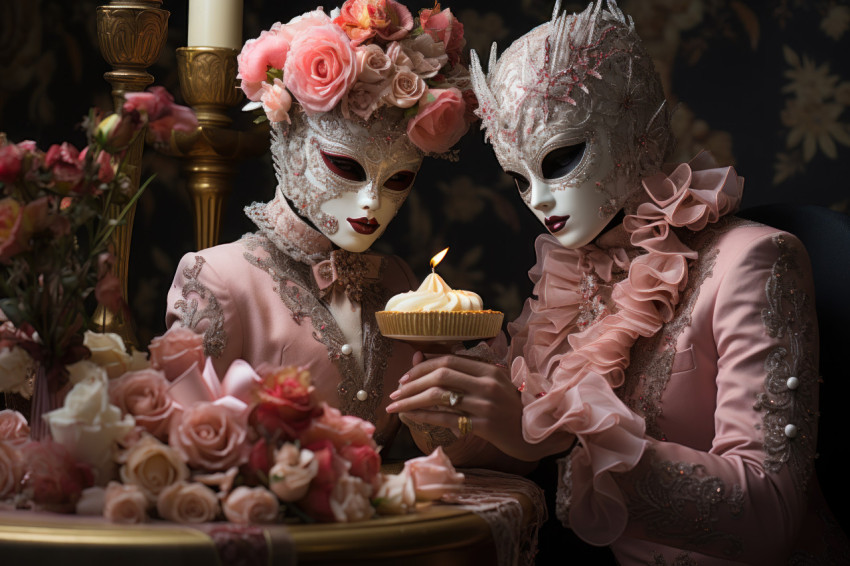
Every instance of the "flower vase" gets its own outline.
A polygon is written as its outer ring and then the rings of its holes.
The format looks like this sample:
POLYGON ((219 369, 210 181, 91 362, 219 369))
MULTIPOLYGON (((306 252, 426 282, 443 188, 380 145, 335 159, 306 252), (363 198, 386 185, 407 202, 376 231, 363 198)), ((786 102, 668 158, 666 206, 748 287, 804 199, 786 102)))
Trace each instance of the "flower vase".
POLYGON ((47 368, 41 364, 37 364, 33 381, 33 392, 31 400, 30 417, 29 421, 31 432, 31 438, 36 441, 44 440, 50 437, 49 425, 44 421, 43 416, 47 413, 62 406, 66 392, 64 388, 55 392, 51 392, 48 385, 47 368))

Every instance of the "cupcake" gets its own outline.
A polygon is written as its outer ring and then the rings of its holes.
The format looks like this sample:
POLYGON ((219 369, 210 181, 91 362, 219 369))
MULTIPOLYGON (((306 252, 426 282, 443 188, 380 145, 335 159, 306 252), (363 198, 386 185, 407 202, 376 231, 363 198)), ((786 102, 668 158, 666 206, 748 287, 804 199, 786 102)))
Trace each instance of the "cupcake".
POLYGON ((396 295, 388 301, 384 310, 376 313, 376 317, 381 333, 385 336, 398 339, 419 340, 428 338, 466 340, 494 337, 500 332, 503 316, 502 312, 483 309, 483 304, 480 296, 473 292, 462 290, 452 290, 438 274, 432 272, 425 279, 417 290, 396 295))

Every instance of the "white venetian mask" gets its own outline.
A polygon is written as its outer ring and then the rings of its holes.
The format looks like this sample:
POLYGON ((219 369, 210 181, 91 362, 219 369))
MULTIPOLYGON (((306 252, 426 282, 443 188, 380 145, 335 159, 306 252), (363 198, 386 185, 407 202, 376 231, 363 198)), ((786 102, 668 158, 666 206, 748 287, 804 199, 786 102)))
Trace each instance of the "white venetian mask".
POLYGON ((408 196, 423 158, 422 152, 406 139, 403 122, 393 116, 380 116, 365 123, 344 118, 336 110, 310 118, 302 113, 293 113, 291 126, 274 126, 272 148, 280 190, 297 214, 308 220, 338 247, 352 252, 366 251, 385 230, 408 196))
POLYGON ((514 179, 525 203, 563 247, 576 248, 591 242, 640 187, 641 179, 657 171, 671 143, 669 116, 659 78, 631 23, 612 2, 604 11, 600 1, 579 14, 560 14, 557 5, 551 22, 538 27, 512 44, 498 60, 494 46, 486 79, 474 52, 471 68, 474 88, 480 104, 479 113, 500 164, 514 179))

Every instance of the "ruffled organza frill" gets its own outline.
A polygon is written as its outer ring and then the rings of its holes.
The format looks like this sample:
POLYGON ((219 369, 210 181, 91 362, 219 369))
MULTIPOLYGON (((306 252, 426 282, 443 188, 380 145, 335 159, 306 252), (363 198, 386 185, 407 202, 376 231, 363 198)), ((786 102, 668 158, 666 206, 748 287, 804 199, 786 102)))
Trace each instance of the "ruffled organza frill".
POLYGON ((710 155, 703 152, 689 163, 665 167, 664 171, 642 181, 646 199, 597 245, 588 245, 578 249, 565 249, 552 236, 540 236, 536 243, 538 262, 530 272, 537 298, 529 300, 520 318, 510 325, 512 378, 523 390, 523 430, 528 442, 540 442, 560 429, 576 435, 580 441, 571 459, 572 487, 570 526, 585 541, 599 545, 610 544, 622 534, 628 520, 624 498, 610 473, 628 471, 636 466, 646 447, 644 420, 627 408, 612 390, 623 384, 632 346, 638 338, 652 336, 671 320, 688 280, 688 261, 698 258, 698 252, 687 247, 671 228, 699 230, 738 208, 744 180, 730 167, 718 168, 710 155), (626 246, 607 246, 604 242, 618 237, 626 246))

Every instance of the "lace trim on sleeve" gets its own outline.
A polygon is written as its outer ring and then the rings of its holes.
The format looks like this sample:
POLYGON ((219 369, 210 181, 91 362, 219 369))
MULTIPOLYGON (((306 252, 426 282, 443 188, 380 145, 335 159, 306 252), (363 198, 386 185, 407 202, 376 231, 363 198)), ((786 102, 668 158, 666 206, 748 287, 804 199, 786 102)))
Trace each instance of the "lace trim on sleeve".
POLYGON ((202 269, 206 262, 202 256, 196 255, 194 266, 184 268, 183 273, 185 280, 182 290, 182 299, 176 300, 174 307, 180 314, 181 326, 194 330, 202 320, 209 320, 209 325, 204 333, 204 345, 205 355, 211 357, 219 357, 222 353, 227 341, 227 334, 224 328, 224 315, 223 310, 218 300, 208 287, 201 282, 199 278, 202 269), (206 307, 200 308, 200 301, 206 301, 206 307), (192 294, 198 296, 190 298, 192 294))
POLYGON ((740 517, 743 511, 744 497, 742 486, 735 484, 730 488, 719 477, 707 475, 705 466, 681 462, 661 461, 652 458, 649 470, 635 483, 633 494, 629 499, 630 519, 646 525, 648 532, 656 536, 681 540, 693 546, 722 544, 721 551, 729 557, 739 556, 743 550, 742 540, 734 534, 718 531, 716 525, 721 505, 734 517, 740 517))
POLYGON ((776 346, 769 354, 765 362, 766 375, 763 392, 758 395, 753 409, 763 412, 762 424, 765 455, 764 468, 770 472, 778 473, 786 463, 798 488, 805 490, 811 473, 815 451, 817 414, 814 409, 817 392, 817 368, 813 358, 817 343, 813 340, 816 329, 810 326, 811 319, 808 315, 812 307, 810 297, 798 288, 795 275, 799 269, 795 260, 795 251, 783 235, 776 235, 773 240, 780 252, 765 286, 768 306, 762 311, 762 319, 769 337, 785 340, 784 344, 776 346))

